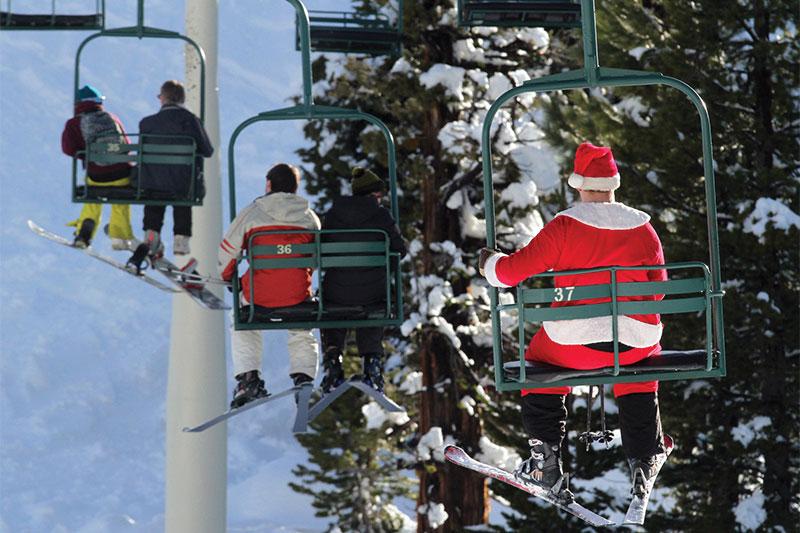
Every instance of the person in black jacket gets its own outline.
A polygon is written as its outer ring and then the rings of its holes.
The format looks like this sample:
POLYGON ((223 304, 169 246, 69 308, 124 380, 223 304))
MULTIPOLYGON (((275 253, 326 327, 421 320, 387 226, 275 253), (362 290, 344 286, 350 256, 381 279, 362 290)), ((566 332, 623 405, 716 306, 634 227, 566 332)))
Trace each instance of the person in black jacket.
MULTIPOLYGON (((335 199, 330 210, 324 216, 321 229, 377 229, 386 231, 389 237, 390 251, 400 253, 401 257, 406 254, 406 246, 399 229, 389 210, 379 204, 386 187, 385 182, 372 172, 362 168, 354 168, 352 182, 352 196, 342 196, 335 199)), ((386 304, 386 273, 384 267, 327 268, 322 281, 322 296, 325 303, 368 306, 386 304)), ((383 392, 383 327, 368 327, 355 329, 356 341, 359 353, 363 360, 364 380, 379 391, 383 392)), ((324 354, 323 359, 324 375, 322 386, 324 392, 328 392, 343 382, 342 356, 348 329, 325 329, 321 331, 324 354)), ((373 232, 359 233, 332 233, 323 235, 324 241, 362 241, 383 240, 383 235, 373 232)), ((396 263, 392 268, 400 268, 396 263)))
MULTIPOLYGON (((178 80, 170 80, 163 83, 158 97, 162 106, 159 112, 141 120, 139 127, 142 140, 157 144, 185 144, 187 140, 152 137, 148 140, 147 135, 178 135, 194 138, 197 155, 195 165, 196 173, 202 173, 203 165, 203 157, 210 157, 213 153, 214 149, 200 119, 182 105, 185 101, 185 89, 178 80)), ((142 189, 149 191, 169 192, 178 197, 188 197, 191 180, 191 168, 187 165, 165 165, 148 163, 141 166, 138 170, 138 176, 142 189)), ((143 227, 145 234, 145 239, 150 248, 150 253, 157 256, 163 253, 160 235, 167 206, 145 205, 143 227)), ((173 251, 177 255, 190 253, 189 240, 192 233, 192 223, 191 206, 173 206, 174 236, 173 251)), ((202 180, 197 184, 201 186, 200 197, 204 195, 202 180)))

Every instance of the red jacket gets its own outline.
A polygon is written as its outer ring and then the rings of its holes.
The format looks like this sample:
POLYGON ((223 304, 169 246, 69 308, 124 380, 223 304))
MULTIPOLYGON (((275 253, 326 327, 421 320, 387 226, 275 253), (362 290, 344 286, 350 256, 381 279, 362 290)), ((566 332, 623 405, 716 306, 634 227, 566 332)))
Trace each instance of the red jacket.
MULTIPOLYGON (((486 276, 492 285, 503 287, 513 286, 533 275, 549 270, 559 271, 592 268, 602 266, 664 265, 664 254, 659 239, 649 222, 650 215, 619 203, 581 203, 560 213, 540 231, 528 245, 510 256, 495 253, 487 262, 485 268, 486 276)), ((611 317, 596 318, 546 322, 529 347, 529 357, 575 368, 591 368, 607 364, 609 355, 584 348, 589 344, 612 341, 611 317)), ((663 327, 658 314, 619 316, 619 341, 634 348, 621 362, 628 363, 658 351, 663 327)), ((555 276, 554 283, 556 287, 564 288, 610 282, 610 274, 605 272, 587 274, 555 276)), ((667 278, 665 269, 617 271, 617 282, 659 281, 667 278)), ((611 301, 606 299, 554 302, 552 307, 558 307, 611 301)), ((620 301, 662 299, 663 295, 637 297, 620 297, 620 301)))
MULTIPOLYGON (((130 143, 129 139, 120 120, 114 115, 104 110, 102 104, 88 101, 75 104, 75 115, 66 122, 61 138, 62 150, 66 155, 84 160, 85 167, 85 155, 77 153, 86 149, 86 139, 98 135, 107 134, 112 129, 112 136, 117 136, 125 143, 130 143)), ((117 163, 110 165, 101 165, 90 163, 87 170, 87 175, 95 181, 102 182, 112 181, 130 176, 132 164, 128 163, 117 163)))
MULTIPOLYGON (((320 229, 320 222, 316 215, 310 208, 307 200, 295 194, 285 193, 273 193, 258 198, 236 216, 220 245, 218 256, 218 269, 222 278, 229 282, 236 273, 237 259, 246 254, 248 241, 254 232, 266 230, 285 230, 320 229)), ((264 269, 255 271, 254 304, 265 307, 281 307, 295 305, 311 297, 311 287, 312 271, 308 268, 289 268, 287 269, 264 269)), ((262 235, 256 238, 255 244, 296 244, 313 242, 313 234, 308 233, 262 235)), ((248 304, 251 291, 249 269, 241 278, 243 304, 248 304)), ((298 254, 275 256, 265 256, 260 258, 283 257, 302 257, 298 254)))

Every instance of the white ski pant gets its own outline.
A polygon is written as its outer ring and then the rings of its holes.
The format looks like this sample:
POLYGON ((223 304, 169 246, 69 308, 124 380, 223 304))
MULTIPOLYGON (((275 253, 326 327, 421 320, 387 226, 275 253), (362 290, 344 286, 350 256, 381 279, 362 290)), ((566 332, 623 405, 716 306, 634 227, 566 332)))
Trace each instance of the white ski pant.
MULTIPOLYGON (((253 370, 261 371, 263 348, 262 330, 235 330, 231 325, 231 347, 234 370, 234 376, 253 370)), ((288 340, 287 344, 290 362, 289 374, 302 373, 314 378, 316 377, 318 353, 318 343, 311 330, 288 330, 288 340)))

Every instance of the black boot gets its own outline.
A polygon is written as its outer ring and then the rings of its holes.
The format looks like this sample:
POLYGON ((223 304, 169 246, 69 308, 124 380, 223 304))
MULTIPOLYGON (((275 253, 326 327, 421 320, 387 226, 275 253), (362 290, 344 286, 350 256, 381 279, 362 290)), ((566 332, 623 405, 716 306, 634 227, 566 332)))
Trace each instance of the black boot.
POLYGON ((568 475, 563 474, 560 445, 553 443, 546 443, 538 439, 532 438, 528 442, 531 448, 531 456, 525 460, 515 469, 514 474, 521 479, 547 489, 555 496, 565 501, 570 501, 574 499, 568 488, 568 475))
POLYGON ((631 492, 633 496, 642 497, 652 489, 655 479, 664 463, 665 463, 674 446, 673 440, 670 436, 665 434, 657 452, 645 458, 628 458, 632 479, 632 487, 631 492))
POLYGON ((289 375, 292 379, 295 387, 302 385, 306 383, 313 383, 313 378, 305 373, 294 373, 289 375))
POLYGON ((368 354, 363 356, 363 381, 382 394, 384 390, 383 367, 382 358, 380 354, 368 354))
POLYGON ((324 374, 321 385, 323 393, 329 393, 344 382, 344 374, 342 366, 342 353, 337 349, 330 349, 326 351, 323 360, 323 368, 324 374))
POLYGON ((264 381, 260 379, 260 374, 258 370, 248 371, 244 373, 236 375, 237 384, 234 390, 233 399, 230 405, 231 409, 240 407, 256 399, 270 396, 265 387, 264 381))
POLYGON ((95 221, 91 219, 84 219, 74 239, 73 246, 77 248, 86 248, 90 246, 92 236, 95 226, 95 221))

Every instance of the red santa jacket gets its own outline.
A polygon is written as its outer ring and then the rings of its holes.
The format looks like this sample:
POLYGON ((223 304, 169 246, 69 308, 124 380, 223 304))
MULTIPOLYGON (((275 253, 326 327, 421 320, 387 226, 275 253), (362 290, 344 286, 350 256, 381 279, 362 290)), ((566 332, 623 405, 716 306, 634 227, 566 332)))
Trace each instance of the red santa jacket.
MULTIPOLYGON (((510 287, 533 275, 549 270, 559 271, 581 269, 605 266, 664 265, 664 256, 660 241, 649 221, 649 215, 620 203, 580 203, 560 213, 538 233, 528 245, 511 255, 497 254, 490 257, 484 268, 487 279, 493 286, 510 287)), ((543 347, 552 340, 556 345, 573 346, 612 341, 611 317, 543 322, 543 332, 547 339, 538 339, 543 347)), ((619 316, 619 342, 640 350, 636 353, 652 353, 659 343, 662 330, 659 314, 619 316)), ((556 287, 566 287, 610 283, 610 272, 600 272, 587 274, 555 276, 554 281, 556 287)), ((618 282, 659 281, 667 279, 666 270, 619 270, 617 276, 618 282)), ((554 302, 552 306, 557 307, 610 301, 606 299, 554 302)), ((656 296, 620 297, 620 301, 662 299, 663 295, 656 296)), ((573 353, 586 354, 581 349, 573 353)), ((587 367, 579 363, 574 368, 587 367)))
MULTIPOLYGON (((114 115, 106 111, 100 103, 85 101, 76 103, 74 116, 66 122, 61 139, 62 151, 67 155, 84 159, 84 155, 77 153, 86 149, 86 139, 108 139, 112 142, 130 143, 129 139, 120 120, 114 115)), ((108 165, 101 165, 94 163, 89 163, 86 174, 96 182, 109 182, 128 177, 131 173, 131 163, 116 163, 108 165)))
MULTIPOLYGON (((254 232, 266 230, 285 230, 320 229, 320 220, 310 208, 307 200, 295 194, 277 192, 260 197, 239 213, 232 223, 220 245, 218 256, 218 269, 222 278, 228 282, 236 272, 237 259, 246 253, 248 241, 254 232)), ((312 271, 308 268, 290 268, 288 269, 264 269, 255 271, 254 304, 265 307, 284 307, 298 304, 311 296, 311 281, 312 271)), ((293 233, 291 234, 270 234, 256 237, 254 243, 258 245, 308 243, 313 241, 313 235, 309 233, 293 233)), ((249 270, 241 278, 242 294, 246 304, 250 293, 250 279, 249 270)), ((298 253, 278 257, 302 257, 298 253)), ((277 256, 263 256, 269 258, 277 256)))

